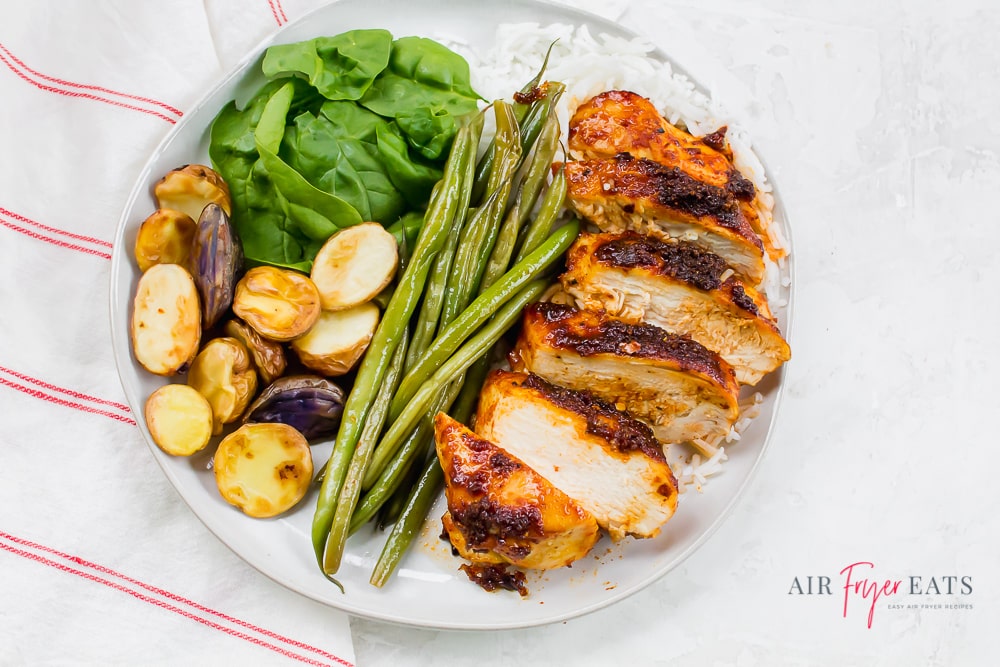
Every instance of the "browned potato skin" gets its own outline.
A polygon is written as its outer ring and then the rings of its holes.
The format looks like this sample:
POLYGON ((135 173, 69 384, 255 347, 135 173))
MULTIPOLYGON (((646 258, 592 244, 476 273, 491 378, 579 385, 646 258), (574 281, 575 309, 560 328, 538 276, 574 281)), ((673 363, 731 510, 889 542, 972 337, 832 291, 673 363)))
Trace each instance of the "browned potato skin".
POLYGON ((324 375, 334 377, 346 374, 357 364, 367 349, 379 321, 379 309, 373 304, 367 303, 356 306, 349 310, 337 311, 330 313, 323 311, 313 328, 303 336, 291 342, 290 346, 303 364, 308 368, 324 375), (353 341, 351 345, 334 349, 323 349, 314 339, 324 326, 337 326, 336 317, 361 309, 372 311, 372 327, 365 336, 353 341), (334 318, 334 323, 327 322, 324 318, 334 318))
POLYGON ((263 384, 269 384, 282 375, 286 369, 287 361, 283 347, 274 341, 266 339, 253 329, 241 321, 233 319, 227 322, 224 327, 224 332, 228 336, 236 339, 244 345, 251 354, 257 371, 263 384))
POLYGON ((291 508, 304 497, 309 487, 313 472, 313 464, 308 442, 296 429, 282 423, 257 423, 244 425, 222 440, 214 456, 213 467, 219 492, 225 500, 239 508, 250 517, 267 518, 279 515, 291 508))
POLYGON ((254 369, 247 349, 236 339, 227 337, 210 340, 197 355, 188 372, 188 384, 204 396, 212 407, 213 419, 213 436, 222 433, 224 424, 236 421, 243 413, 255 395, 258 385, 257 375, 254 369))
POLYGON ((327 240, 316 255, 310 276, 320 292, 322 309, 329 311, 348 309, 369 301, 391 283, 398 266, 398 248, 396 240, 380 223, 366 222, 340 230, 327 240))
POLYGON ((154 391, 148 398, 144 407, 144 418, 153 440, 164 452, 174 456, 189 456, 203 449, 210 441, 213 429, 213 415, 211 405, 198 391, 188 385, 178 384, 167 384, 154 391))
POLYGON ((305 334, 315 323, 321 312, 319 291, 308 276, 291 270, 268 266, 260 266, 248 271, 237 285, 233 305, 234 313, 265 338, 280 342, 290 341, 305 334))
POLYGON ((187 267, 190 257, 190 253, 197 225, 191 217, 182 212, 168 209, 158 209, 145 220, 140 227, 137 235, 134 252, 139 269, 144 272, 156 264, 176 264, 187 267))
POLYGON ((193 279, 186 269, 176 264, 159 264, 152 267, 141 276, 137 286, 130 323, 130 337, 135 358, 148 371, 158 375, 171 376, 187 368, 197 354, 201 336, 201 310, 196 286, 193 279))
POLYGON ((170 171, 154 185, 154 194, 158 208, 178 210, 186 214, 194 220, 198 220, 204 207, 211 203, 216 203, 230 216, 232 207, 230 192, 228 186, 219 174, 209 167, 203 165, 189 164, 170 171))

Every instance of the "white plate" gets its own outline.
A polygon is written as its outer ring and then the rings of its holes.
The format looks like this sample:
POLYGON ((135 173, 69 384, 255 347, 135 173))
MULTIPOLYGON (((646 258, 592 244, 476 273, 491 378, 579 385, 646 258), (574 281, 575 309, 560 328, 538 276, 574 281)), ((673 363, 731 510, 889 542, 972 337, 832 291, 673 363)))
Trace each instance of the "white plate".
MULTIPOLYGON (((588 557, 569 568, 529 577, 530 598, 507 593, 488 594, 469 582, 445 543, 438 539, 443 501, 439 502, 418 541, 391 582, 380 590, 367 583, 383 537, 364 531, 350 540, 344 564, 337 576, 347 589, 345 595, 323 577, 315 563, 309 535, 316 494, 311 494, 293 512, 272 521, 247 518, 220 498, 208 466, 209 452, 188 459, 168 457, 154 445, 142 419, 144 400, 163 380, 143 371, 132 357, 127 334, 130 303, 139 274, 130 255, 140 223, 154 208, 150 186, 172 167, 197 162, 208 164, 208 131, 216 112, 232 98, 245 99, 263 83, 258 63, 263 50, 272 43, 286 43, 358 28, 386 28, 396 35, 462 35, 470 44, 491 45, 496 25, 506 22, 568 23, 588 26, 592 34, 606 33, 629 39, 636 35, 608 21, 571 9, 534 0, 446 3, 429 0, 345 0, 325 7, 284 27, 245 58, 237 68, 190 110, 158 147, 140 174, 126 205, 115 238, 112 264, 111 307, 114 353, 126 396, 150 449, 181 497, 214 534, 256 569, 285 586, 308 597, 359 616, 418 626, 457 629, 494 629, 532 626, 563 620, 599 609, 638 591, 676 567, 705 541, 733 506, 760 461, 775 416, 783 372, 774 373, 758 388, 765 395, 762 412, 737 445, 731 447, 722 473, 712 478, 702 493, 685 493, 677 513, 657 539, 612 545, 605 537, 588 557)), ((320 463, 329 456, 330 444, 314 446, 315 459, 320 463)), ((775 220, 788 235, 780 200, 775 205, 775 220)), ((790 307, 778 312, 782 329, 787 335, 790 307)), ((659 51, 653 56, 669 60, 659 51)))

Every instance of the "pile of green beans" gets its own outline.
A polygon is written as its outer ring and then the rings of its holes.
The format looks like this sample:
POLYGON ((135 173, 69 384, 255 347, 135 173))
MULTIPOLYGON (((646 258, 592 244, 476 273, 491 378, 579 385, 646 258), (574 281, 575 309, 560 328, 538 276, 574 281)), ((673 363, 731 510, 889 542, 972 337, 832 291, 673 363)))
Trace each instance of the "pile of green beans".
POLYGON ((393 525, 370 581, 376 586, 386 583, 419 530, 444 481, 436 456, 432 424, 434 415, 443 411, 468 424, 497 343, 518 319, 525 306, 542 296, 553 268, 578 235, 579 225, 575 220, 552 231, 567 192, 563 170, 551 171, 559 145, 559 125, 553 108, 564 88, 559 82, 539 85, 541 73, 521 91, 531 93, 530 102, 515 105, 500 100, 460 125, 441 180, 435 188, 417 241, 390 297, 348 397, 330 459, 325 466, 312 527, 312 539, 317 562, 329 579, 339 570, 347 538, 378 515, 380 525, 393 525), (481 159, 475 157, 486 115, 495 114, 497 131, 481 159))

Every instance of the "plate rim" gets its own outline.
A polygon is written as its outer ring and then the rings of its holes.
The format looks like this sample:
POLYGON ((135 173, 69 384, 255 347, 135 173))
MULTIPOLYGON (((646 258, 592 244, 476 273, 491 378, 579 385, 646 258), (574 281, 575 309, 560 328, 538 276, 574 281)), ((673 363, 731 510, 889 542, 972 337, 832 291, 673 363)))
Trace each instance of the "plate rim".
MULTIPOLYGON (((782 404, 789 361, 771 375, 776 379, 770 420, 756 456, 729 500, 696 539, 662 568, 654 570, 625 589, 569 611, 523 621, 475 623, 447 623, 428 621, 359 608, 346 601, 341 605, 315 595, 279 573, 268 571, 252 561, 228 540, 217 532, 180 488, 180 480, 153 442, 143 417, 143 406, 135 404, 129 390, 124 393, 146 446, 176 493, 205 528, 229 550, 256 571, 285 588, 322 605, 363 618, 408 627, 453 631, 510 630, 544 626, 581 617, 608 607, 645 590, 681 565, 713 537, 731 515, 756 477, 770 448, 782 404)), ((109 317, 115 367, 123 390, 127 385, 121 361, 132 357, 128 333, 120 331, 116 324, 127 320, 131 293, 124 300, 118 278, 122 261, 129 262, 129 253, 123 242, 130 215, 138 198, 147 191, 153 163, 187 126, 188 120, 196 111, 205 107, 216 91, 232 82, 259 58, 267 47, 281 42, 282 35, 307 23, 317 15, 348 0, 335 0, 314 8, 261 39, 228 70, 215 79, 147 156, 119 216, 114 237, 109 278, 109 317), (121 308, 124 303, 126 312, 122 318, 121 308)), ((512 0, 511 4, 545 7, 564 15, 576 25, 586 22, 592 26, 623 32, 647 41, 653 48, 648 56, 669 64, 673 73, 686 77, 695 90, 713 99, 708 88, 690 74, 681 61, 670 54, 648 35, 592 12, 551 0, 512 0)), ((764 156, 754 149, 770 185, 776 211, 780 211, 783 234, 790 250, 794 248, 792 225, 778 184, 773 178, 764 156)), ((791 344, 796 286, 794 253, 785 258, 790 283, 787 287, 787 302, 784 306, 783 338, 791 344)), ((751 146, 757 145, 751 136, 751 146)))

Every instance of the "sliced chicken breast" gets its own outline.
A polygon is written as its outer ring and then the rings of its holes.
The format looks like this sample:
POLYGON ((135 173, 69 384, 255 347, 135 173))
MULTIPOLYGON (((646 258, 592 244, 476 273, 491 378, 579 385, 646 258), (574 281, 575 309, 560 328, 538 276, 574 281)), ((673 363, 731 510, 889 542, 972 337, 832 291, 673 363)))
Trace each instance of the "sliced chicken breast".
POLYGON ((586 555, 599 538, 599 527, 593 516, 518 459, 470 430, 444 413, 438 413, 434 422, 437 453, 445 476, 448 511, 443 518, 444 527, 453 545, 461 556, 477 564, 508 563, 526 568, 551 569, 565 566, 586 555))
POLYGON ((696 180, 724 189, 737 199, 741 210, 751 227, 760 237, 774 260, 788 253, 768 245, 769 235, 763 231, 758 210, 760 206, 755 187, 734 165, 731 151, 726 144, 727 127, 723 126, 707 136, 697 138, 667 121, 650 100, 630 91, 614 90, 599 94, 579 106, 570 120, 568 138, 569 147, 575 158, 582 159, 612 158, 625 151, 637 158, 646 158, 669 167, 677 167, 696 180))
POLYGON ((526 309, 520 336, 511 356, 513 370, 526 370, 556 384, 573 389, 586 390, 649 424, 657 438, 664 443, 689 442, 725 436, 739 415, 738 399, 739 387, 731 367, 716 354, 695 341, 648 324, 630 324, 601 314, 552 303, 536 303, 526 309))
POLYGON ((523 462, 595 516, 598 523, 616 541, 627 535, 653 538, 673 514, 677 503, 677 482, 650 427, 589 393, 558 387, 533 374, 515 373, 497 370, 489 375, 482 390, 475 423, 477 433, 523 462))
POLYGON ((648 99, 630 91, 614 90, 598 94, 578 107, 569 122, 568 145, 575 156, 585 159, 611 158, 625 151, 639 158, 647 158, 669 167, 678 167, 696 180, 724 189, 739 200, 752 201, 756 194, 753 184, 737 170, 723 148, 725 129, 701 140, 669 123, 648 99))
POLYGON ((563 287, 583 308, 603 310, 612 316, 631 323, 647 323, 676 334, 686 335, 717 353, 733 367, 738 382, 752 385, 790 359, 790 349, 780 332, 764 296, 732 275, 723 259, 688 243, 671 243, 638 234, 585 234, 581 235, 568 252, 567 270, 560 278, 563 287))
POLYGON ((732 268, 756 285, 762 281, 765 269, 763 245, 745 218, 735 198, 724 189, 697 181, 676 167, 666 167, 650 160, 622 153, 613 158, 570 162, 566 163, 567 199, 573 210, 606 232, 636 231, 666 240, 686 240, 724 258, 732 268))

